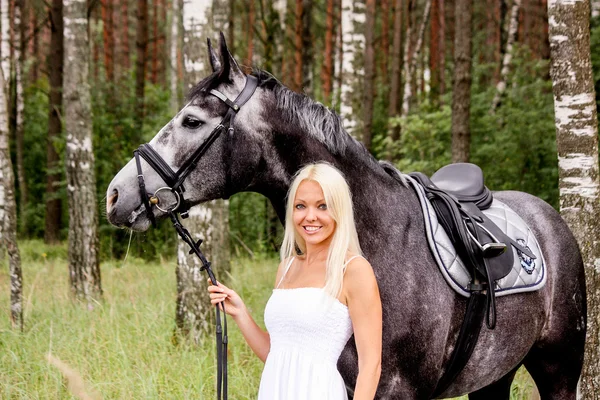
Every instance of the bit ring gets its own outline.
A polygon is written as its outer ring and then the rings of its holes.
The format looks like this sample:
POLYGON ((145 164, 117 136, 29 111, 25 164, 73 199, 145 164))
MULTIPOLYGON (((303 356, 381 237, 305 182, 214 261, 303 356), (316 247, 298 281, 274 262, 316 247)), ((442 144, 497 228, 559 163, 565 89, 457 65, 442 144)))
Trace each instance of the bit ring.
POLYGON ((180 204, 180 196, 178 192, 174 191, 169 187, 164 186, 156 190, 151 199, 156 197, 156 201, 157 202, 153 203, 160 211, 167 213, 175 210, 179 208, 180 204), (174 194, 176 199, 176 203, 174 207, 170 209, 163 209, 159 204, 160 202, 158 196, 157 196, 159 192, 164 190, 168 190, 170 193, 174 194))

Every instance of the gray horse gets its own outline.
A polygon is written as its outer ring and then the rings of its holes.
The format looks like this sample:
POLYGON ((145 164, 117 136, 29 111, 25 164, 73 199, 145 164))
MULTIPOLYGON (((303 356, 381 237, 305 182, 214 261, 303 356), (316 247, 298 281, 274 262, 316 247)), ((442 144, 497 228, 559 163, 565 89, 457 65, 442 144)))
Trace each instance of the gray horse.
MULTIPOLYGON (((383 306, 383 350, 382 373, 377 395, 381 399, 431 399, 450 357, 466 310, 466 300, 451 289, 443 278, 427 245, 423 218, 417 196, 390 168, 384 168, 354 139, 343 130, 338 115, 306 96, 291 91, 266 72, 256 71, 258 86, 254 94, 240 110, 233 124, 234 131, 221 134, 209 148, 185 182, 187 200, 196 204, 246 191, 258 192, 269 198, 280 218, 284 217, 284 201, 292 176, 303 164, 324 160, 338 167, 348 179, 354 200, 357 225, 362 249, 373 266, 379 285, 383 306)), ((459 396, 468 393, 470 399, 509 399, 511 383, 518 368, 523 364, 532 376, 543 399, 574 399, 582 367, 586 329, 586 300, 583 263, 575 239, 558 213, 545 202, 526 193, 508 191, 494 193, 495 197, 511 207, 530 225, 544 253, 548 274, 546 286, 537 292, 509 295, 497 299, 497 327, 493 330, 483 329, 469 362, 457 378, 439 398, 459 396)), ((191 91, 188 104, 151 140, 150 144, 174 171, 198 148, 227 113, 229 106, 209 92, 214 88, 234 100, 244 87, 246 79, 221 37, 218 54, 209 46, 210 61, 214 72, 191 91)), ((141 231, 149 229, 150 221, 140 198, 136 166, 133 158, 114 178, 107 191, 107 217, 112 224, 141 231)), ((351 338, 340 357, 338 367, 349 388, 354 387, 358 370, 356 345, 351 338)), ((165 184, 156 172, 142 159, 147 190, 150 194, 165 184)), ((155 218, 165 217, 165 213, 153 208, 155 218)))

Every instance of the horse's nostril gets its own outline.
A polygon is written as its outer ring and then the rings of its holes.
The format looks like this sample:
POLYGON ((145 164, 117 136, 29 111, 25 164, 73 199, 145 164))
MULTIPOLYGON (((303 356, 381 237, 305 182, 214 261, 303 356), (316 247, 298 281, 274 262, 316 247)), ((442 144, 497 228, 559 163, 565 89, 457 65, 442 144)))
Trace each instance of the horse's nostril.
POLYGON ((118 197, 118 193, 117 189, 113 189, 113 194, 108 197, 107 200, 107 212, 110 211, 110 210, 114 204, 116 204, 118 197))

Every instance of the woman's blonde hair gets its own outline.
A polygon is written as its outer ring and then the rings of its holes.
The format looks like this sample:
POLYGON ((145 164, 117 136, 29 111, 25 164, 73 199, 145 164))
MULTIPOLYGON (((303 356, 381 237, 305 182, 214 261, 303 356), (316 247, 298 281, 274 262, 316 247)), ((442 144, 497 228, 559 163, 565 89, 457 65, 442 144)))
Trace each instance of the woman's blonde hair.
POLYGON ((294 202, 297 190, 301 182, 305 180, 317 182, 322 188, 328 211, 336 224, 328 253, 326 265, 326 280, 324 289, 330 296, 337 298, 342 288, 345 259, 348 252, 362 256, 355 224, 353 208, 350 190, 348 184, 340 171, 327 163, 321 162, 304 166, 295 176, 289 190, 286 205, 285 230, 284 238, 280 251, 281 261, 286 260, 293 256, 306 252, 306 243, 296 230, 293 221, 294 202))

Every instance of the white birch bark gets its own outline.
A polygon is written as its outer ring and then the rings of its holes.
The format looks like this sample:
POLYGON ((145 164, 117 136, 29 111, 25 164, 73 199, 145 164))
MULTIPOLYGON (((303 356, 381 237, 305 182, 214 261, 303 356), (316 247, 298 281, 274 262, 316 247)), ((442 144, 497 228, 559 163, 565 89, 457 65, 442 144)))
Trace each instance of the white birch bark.
POLYGON ((404 81, 403 100, 401 113, 401 117, 407 117, 409 112, 411 99, 413 94, 412 91, 412 77, 416 69, 424 37, 425 30, 429 19, 431 8, 431 0, 428 0, 425 6, 422 20, 414 50, 408 59, 409 49, 409 45, 411 33, 410 24, 406 34, 407 36, 405 48, 404 71, 404 81))
POLYGON ((496 92, 492 102, 490 112, 494 114, 499 105, 506 88, 508 76, 513 55, 513 46, 517 36, 519 19, 519 11, 521 4, 521 0, 515 0, 511 9, 511 15, 506 46, 502 64, 501 75, 500 79, 496 86, 496 92))
POLYGON ((560 212, 578 241, 585 268, 588 308, 588 324, 585 359, 579 390, 582 399, 600 399, 600 334, 600 228, 600 189, 598 155, 598 124, 592 70, 590 57, 589 0, 548 0, 548 6, 550 46, 551 50, 551 75, 553 83, 554 103, 559 170, 560 212))
POLYGON ((170 79, 171 109, 174 114, 178 112, 181 106, 177 73, 177 52, 180 40, 179 35, 179 23, 180 21, 179 0, 172 0, 171 28, 170 45, 170 62, 169 75, 170 79))
MULTIPOLYGON (((211 305, 207 290, 207 273, 200 271, 201 265, 197 256, 188 254, 189 246, 179 239, 178 246, 177 287, 176 324, 180 333, 197 344, 202 335, 212 333, 214 317, 214 309, 211 305)), ((198 205, 191 209, 189 218, 183 222, 195 240, 203 239, 202 250, 211 264, 216 276, 222 279, 225 272, 229 270, 228 201, 222 200, 216 200, 198 205)), ((183 8, 184 34, 184 46, 183 50, 185 73, 184 78, 186 92, 211 72, 206 49, 206 37, 213 34, 214 18, 211 18, 212 1, 186 0, 183 8)), ((216 42, 212 42, 216 48, 216 42)))
POLYGON ((356 55, 364 53, 365 38, 359 28, 364 24, 365 18, 364 9, 364 4, 359 3, 351 0, 342 0, 342 6, 341 23, 343 47, 343 58, 340 72, 342 85, 340 89, 341 93, 340 115, 345 129, 351 134, 355 135, 359 133, 360 129, 357 125, 357 117, 362 113, 355 111, 355 105, 360 97, 360 91, 358 88, 362 87, 362 82, 364 71, 361 63, 356 61, 356 55))
POLYGON ((98 213, 96 202, 96 187, 94 167, 94 157, 92 143, 92 122, 91 97, 89 79, 89 48, 87 6, 87 0, 64 0, 64 83, 63 98, 66 139, 66 159, 67 193, 69 212, 69 239, 68 260, 72 293, 75 298, 86 301, 89 308, 93 308, 102 293, 98 257, 98 239, 97 235, 98 213))
MULTIPOLYGON (((23 330, 22 288, 23 284, 19 249, 17 242, 17 212, 15 198, 13 169, 10 156, 9 137, 9 126, 7 104, 8 85, 4 78, 4 62, 0 71, 0 166, 2 197, 2 217, 1 221, 3 235, 2 240, 9 256, 10 296, 11 306, 10 318, 13 329, 23 330)), ((2 0, 0 6, 2 13, 2 23, 7 22, 4 12, 8 11, 8 0, 2 0)), ((1 38, 4 50, 4 41, 7 37, 8 32, 3 29, 1 38)))
MULTIPOLYGON (((9 12, 9 0, 0 0, 0 67, 3 77, 10 77, 10 52, 9 31, 10 27, 9 12)), ((6 202, 6 198, 4 190, 4 184, 0 184, 0 260, 4 258, 6 246, 4 239, 4 221, 6 202)), ((2 174, 4 170, 4 157, 0 157, 0 174, 2 174)), ((4 103, 6 103, 6 93, 8 93, 8 88, 3 85, 0 89, 4 91, 4 103)), ((5 127, 4 124, 0 129, 8 129, 8 123, 5 127)), ((5 176, 2 175, 0 177, 4 183, 5 176)))
POLYGON ((17 157, 16 161, 17 167, 17 176, 20 195, 20 221, 21 226, 25 226, 25 207, 28 201, 28 193, 23 162, 23 113, 24 109, 23 88, 22 76, 23 60, 21 50, 21 16, 23 0, 16 0, 14 7, 14 34, 13 38, 14 42, 14 68, 16 92, 16 108, 15 123, 16 149, 17 157))

